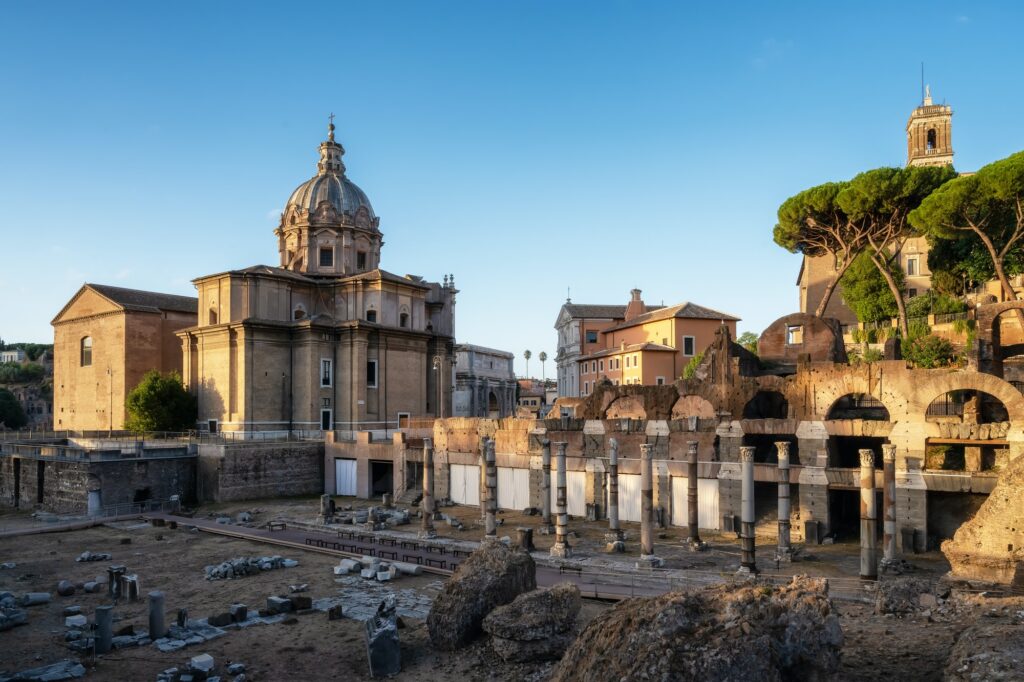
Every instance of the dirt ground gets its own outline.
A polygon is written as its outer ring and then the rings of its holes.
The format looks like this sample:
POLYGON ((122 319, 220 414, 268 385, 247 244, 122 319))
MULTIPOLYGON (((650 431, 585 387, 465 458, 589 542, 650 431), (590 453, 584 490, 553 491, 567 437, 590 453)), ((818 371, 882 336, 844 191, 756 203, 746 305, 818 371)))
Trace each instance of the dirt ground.
MULTIPOLYGON (((156 528, 134 521, 81 530, 0 539, 0 562, 14 561, 15 569, 0 570, 0 592, 48 591, 54 594, 50 605, 28 608, 29 624, 0 634, 0 670, 15 671, 76 656, 64 646, 62 608, 75 604, 91 618, 94 608, 108 601, 105 593, 57 597, 55 590, 58 580, 84 581, 105 573, 107 564, 122 564, 140 576, 144 593, 156 588, 165 591, 168 623, 178 607, 186 607, 193 619, 224 611, 232 603, 241 602, 253 609, 263 606, 268 596, 287 593, 289 584, 308 583, 311 598, 344 595, 347 588, 336 582, 331 569, 337 557, 180 529, 156 528), (205 581, 203 567, 238 556, 263 556, 275 554, 299 560, 299 566, 226 581, 205 581), (85 550, 112 553, 111 562, 77 563, 73 559, 85 550)), ((245 662, 248 680, 368 680, 363 623, 353 620, 328 621, 325 613, 317 612, 296 617, 289 622, 230 631, 222 637, 171 653, 160 653, 154 646, 118 650, 87 663, 87 680, 154 680, 159 671, 185 663, 190 656, 211 653, 221 672, 229 662, 245 662)), ((957 636, 981 613, 1002 601, 977 597, 975 605, 956 614, 902 619, 876 615, 865 591, 860 600, 840 598, 835 601, 845 635, 841 679, 853 680, 888 678, 939 680, 957 636)), ((543 665, 517 666, 501 663, 483 641, 455 655, 434 652, 423 621, 407 617, 401 635, 403 670, 398 679, 415 681, 544 680, 550 667, 543 665)), ((659 539, 658 552, 677 565, 717 570, 734 563, 735 539, 723 536, 709 537, 715 551, 693 555, 682 548, 683 530, 672 529, 659 539)), ((318 499, 295 499, 251 502, 203 508, 199 516, 230 514, 253 510, 259 523, 273 518, 311 520, 318 508, 318 499)), ((813 548, 814 560, 782 567, 778 570, 844 578, 856 575, 856 547, 838 545, 813 548)), ((604 524, 576 523, 579 555, 607 558, 602 551, 604 524)), ((465 540, 477 540, 479 511, 473 508, 447 508, 443 511, 463 519, 467 529, 460 532, 438 523, 439 533, 465 540)), ((115 630, 127 624, 146 629, 145 601, 133 604, 121 602, 115 609, 115 630)), ((918 555, 911 558, 922 576, 936 576, 945 571, 941 557, 918 555)), ((406 577, 394 583, 394 589, 414 589, 433 596, 427 586, 439 580, 437 576, 406 577)), ((39 524, 25 514, 0 513, 0 529, 39 524)), ((506 513, 504 528, 509 535, 516 525, 537 525, 539 518, 506 513)), ((584 624, 609 607, 609 603, 586 600, 581 618, 584 624)), ((534 536, 541 549, 553 542, 549 536, 534 536)), ((635 524, 625 524, 635 547, 635 524)), ((355 502, 338 499, 339 507, 355 502)))

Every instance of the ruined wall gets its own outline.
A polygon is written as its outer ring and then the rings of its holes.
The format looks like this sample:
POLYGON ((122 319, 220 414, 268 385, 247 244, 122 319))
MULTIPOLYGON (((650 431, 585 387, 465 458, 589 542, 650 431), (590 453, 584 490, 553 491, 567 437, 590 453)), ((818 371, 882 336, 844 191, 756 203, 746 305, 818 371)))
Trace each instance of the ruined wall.
POLYGON ((199 466, 197 494, 200 501, 223 502, 258 498, 322 494, 324 484, 324 442, 261 443, 243 442, 234 444, 204 444, 199 446, 199 466))

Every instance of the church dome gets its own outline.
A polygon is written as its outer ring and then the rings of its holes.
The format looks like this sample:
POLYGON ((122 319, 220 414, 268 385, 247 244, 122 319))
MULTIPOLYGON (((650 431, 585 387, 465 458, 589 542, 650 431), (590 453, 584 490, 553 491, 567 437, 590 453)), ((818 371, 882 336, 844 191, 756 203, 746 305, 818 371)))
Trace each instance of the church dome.
POLYGON ((324 200, 339 214, 355 216, 363 206, 372 222, 376 217, 366 194, 345 175, 345 166, 341 159, 345 152, 343 147, 334 140, 334 124, 330 123, 328 139, 319 146, 320 158, 317 175, 297 187, 288 199, 285 211, 293 208, 312 213, 316 212, 324 200))
POLYGON ((355 215, 360 207, 365 207, 371 219, 375 217, 372 207, 365 193, 344 175, 330 172, 315 176, 298 187, 292 194, 287 203, 288 208, 294 207, 314 213, 322 201, 328 201, 339 214, 355 215))

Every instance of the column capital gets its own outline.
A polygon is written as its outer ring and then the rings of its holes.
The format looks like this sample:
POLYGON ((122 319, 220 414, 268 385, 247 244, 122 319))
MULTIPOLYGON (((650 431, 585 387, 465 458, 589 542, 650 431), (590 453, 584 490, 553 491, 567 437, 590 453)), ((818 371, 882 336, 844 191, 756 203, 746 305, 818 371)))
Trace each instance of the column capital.
POLYGON ((883 444, 882 447, 883 461, 890 462, 895 462, 896 456, 896 446, 891 444, 883 444))
POLYGON ((873 451, 869 449, 859 449, 860 465, 862 467, 874 467, 875 460, 873 451))
POLYGON ((698 450, 699 441, 687 441, 687 454, 697 455, 698 450))
POLYGON ((780 456, 784 455, 788 457, 790 449, 791 443, 788 441, 776 441, 775 444, 777 451, 780 456))
POLYGON ((567 446, 567 442, 562 441, 560 442, 555 442, 554 445, 556 446, 559 455, 564 455, 566 451, 567 446))
POLYGON ((610 438, 608 443, 609 449, 609 460, 610 464, 618 464, 618 441, 614 438, 610 438))
POLYGON ((740 462, 743 463, 753 463, 755 454, 756 448, 752 446, 741 446, 739 450, 740 462))
POLYGON ((645 443, 640 445, 641 453, 642 458, 651 458, 653 454, 653 445, 645 443))

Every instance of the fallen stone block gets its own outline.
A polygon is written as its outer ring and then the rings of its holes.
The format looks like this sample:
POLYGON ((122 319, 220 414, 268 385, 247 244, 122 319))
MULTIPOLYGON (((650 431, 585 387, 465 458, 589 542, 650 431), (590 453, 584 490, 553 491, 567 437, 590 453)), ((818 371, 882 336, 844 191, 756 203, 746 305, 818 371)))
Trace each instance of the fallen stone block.
POLYGON ((208 654, 203 654, 192 657, 189 664, 191 669, 206 672, 212 671, 214 665, 214 660, 212 656, 208 654))
POLYGON ((15 673, 13 677, 3 679, 31 682, 59 682, 65 680, 75 679, 83 677, 86 672, 85 667, 76 661, 70 660, 64 660, 59 662, 15 673))
POLYGON ((214 614, 207 618, 207 623, 212 626, 217 627, 223 627, 234 622, 232 616, 229 612, 224 612, 220 613, 214 614))
POLYGON ((76 558, 76 562, 108 561, 112 559, 112 555, 108 553, 94 553, 86 551, 76 558))
POLYGON ((58 584, 56 590, 57 594, 61 596, 71 596, 75 594, 75 589, 74 584, 67 580, 61 580, 58 584))
POLYGON ((88 621, 87 616, 80 614, 77 615, 67 616, 64 623, 65 627, 76 628, 81 628, 87 625, 88 621))
POLYGON ((0 632, 8 630, 18 626, 27 624, 27 613, 22 609, 10 607, 0 610, 0 632))
POLYGON ((69 606, 63 608, 62 612, 62 616, 66 617, 69 616, 77 615, 81 613, 81 607, 77 605, 69 606))
POLYGON ((93 581, 89 581, 83 584, 83 591, 87 593, 96 593, 102 591, 103 587, 103 584, 93 581))
POLYGON ((414 576, 418 576, 422 574, 422 566, 415 564, 400 562, 392 562, 391 565, 394 568, 400 573, 404 575, 414 576))
POLYGON ((303 595, 298 595, 290 598, 290 600, 293 606, 293 610, 300 611, 312 608, 312 601, 311 597, 303 595))
POLYGON ((343 606, 341 604, 338 604, 327 608, 328 621, 340 620, 344 618, 343 606))
POLYGON ((23 595, 20 601, 22 606, 33 606, 47 604, 51 599, 50 593, 40 593, 30 592, 23 595))
POLYGON ((290 585, 289 589, 291 593, 299 593, 308 591, 308 584, 300 584, 298 585, 290 585))
POLYGON ((227 669, 227 673, 231 675, 238 675, 243 673, 246 671, 246 667, 244 663, 238 662, 228 664, 227 669))
POLYGON ((394 594, 388 594, 380 604, 374 617, 366 621, 367 650, 371 677, 386 677, 398 674, 401 670, 400 646, 398 633, 396 603, 394 594))
POLYGON ((291 599, 282 597, 273 596, 267 598, 267 610, 272 614, 287 613, 294 610, 294 606, 291 599))
POLYGON ((233 622, 241 622, 246 620, 248 615, 247 605, 238 603, 240 604, 231 604, 229 611, 230 615, 233 622))

